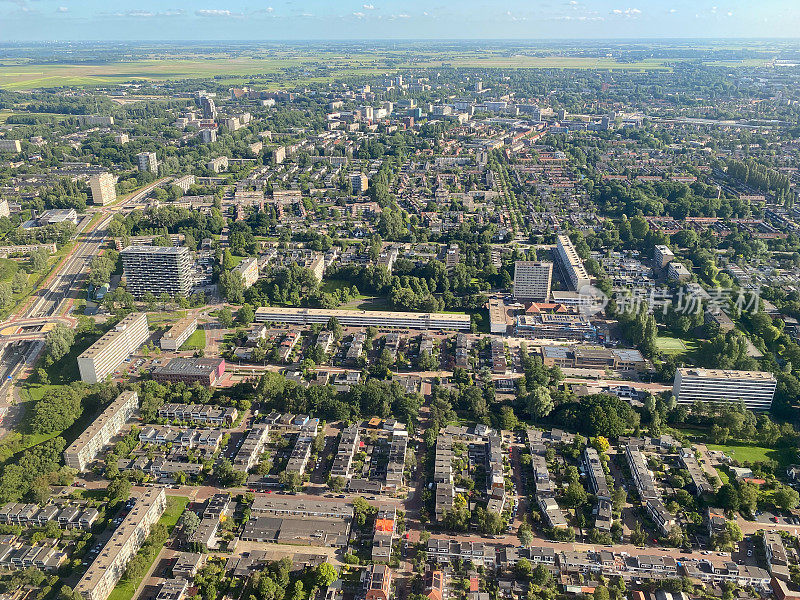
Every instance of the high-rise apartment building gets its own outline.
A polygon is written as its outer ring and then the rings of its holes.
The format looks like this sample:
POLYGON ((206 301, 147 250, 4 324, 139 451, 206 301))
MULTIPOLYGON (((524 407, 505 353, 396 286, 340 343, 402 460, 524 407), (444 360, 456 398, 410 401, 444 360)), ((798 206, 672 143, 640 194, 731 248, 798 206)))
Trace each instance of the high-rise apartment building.
POLYGON ((777 383, 773 373, 756 371, 722 370, 691 368, 680 368, 676 370, 673 388, 673 394, 679 404, 692 404, 698 401, 714 403, 732 403, 742 402, 749 410, 770 410, 777 383))
POLYGON ((204 128, 200 130, 199 135, 202 143, 206 144, 213 143, 217 141, 217 133, 215 129, 209 128, 204 128))
POLYGON ((368 187, 368 179, 366 175, 362 173, 351 174, 351 181, 354 194, 360 194, 366 191, 368 187))
POLYGON ((192 282, 192 261, 190 252, 185 246, 177 247, 143 246, 129 246, 121 252, 123 271, 127 284, 127 290, 137 298, 142 298, 148 291, 157 297, 166 292, 173 297, 178 294, 186 296, 191 292, 192 282))
POLYGON ((113 203, 117 199, 115 186, 116 178, 110 173, 102 173, 90 176, 90 186, 92 194, 92 200, 93 204, 103 206, 113 203))
POLYGON ((657 269, 661 270, 668 266, 675 258, 674 253, 665 245, 654 245, 654 264, 657 269))
POLYGON ((77 361, 82 381, 89 383, 97 383, 102 381, 118 367, 124 360, 138 349, 147 340, 149 333, 146 313, 132 313, 124 318, 112 329, 106 333, 79 356, 77 361))
POLYGON ((158 163, 156 153, 152 152, 143 152, 136 155, 138 163, 138 170, 144 172, 158 173, 158 163))
POLYGON ((591 280, 573 244, 567 235, 559 235, 557 239, 557 254, 568 283, 571 288, 576 291, 580 291, 583 286, 591 284, 591 280))
POLYGON ((156 523, 164 512, 166 507, 166 495, 163 487, 150 489, 138 498, 133 508, 113 533, 101 551, 73 589, 86 600, 106 600, 124 573, 128 563, 137 553, 146 539, 152 526, 156 523))
POLYGON ((553 264, 551 262, 531 261, 515 261, 514 287, 513 292, 515 300, 524 300, 542 302, 548 300, 550 294, 553 264))
POLYGON ((217 113, 216 105, 213 98, 203 95, 200 100, 204 119, 216 119, 217 113))
POLYGON ((82 472, 120 431, 138 406, 138 394, 134 391, 125 391, 117 397, 89 427, 68 447, 64 451, 64 459, 66 465, 82 472))

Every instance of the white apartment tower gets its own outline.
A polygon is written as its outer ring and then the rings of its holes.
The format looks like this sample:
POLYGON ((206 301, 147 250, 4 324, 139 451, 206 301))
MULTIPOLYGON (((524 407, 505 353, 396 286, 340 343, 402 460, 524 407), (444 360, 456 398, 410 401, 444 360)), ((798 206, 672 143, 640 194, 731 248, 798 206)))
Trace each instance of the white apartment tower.
POLYGON ((515 261, 514 287, 513 292, 515 300, 544 302, 548 300, 550 294, 553 264, 551 262, 529 261, 515 261))
POLYGON ((583 286, 591 284, 591 280, 573 244, 567 235, 559 235, 557 239, 557 253, 561 267, 566 275, 567 282, 572 290, 580 291, 583 286))
POLYGON ((190 252, 185 246, 177 247, 143 246, 129 246, 121 252, 123 271, 127 284, 127 289, 137 298, 142 298, 148 291, 157 297, 165 292, 173 297, 178 294, 188 296, 191 291, 192 283, 192 260, 190 252))
POLYGON ((90 179, 90 186, 92 194, 92 201, 94 205, 104 206, 112 203, 117 199, 115 186, 116 178, 110 173, 102 173, 100 174, 92 175, 90 179))
POLYGON ((144 172, 158 173, 158 164, 157 157, 155 152, 143 152, 136 155, 138 163, 138 170, 144 172))
POLYGON ((150 337, 146 313, 132 313, 124 318, 112 329, 106 333, 78 357, 77 361, 82 381, 89 383, 97 383, 102 381, 118 367, 124 360, 138 349, 150 337))

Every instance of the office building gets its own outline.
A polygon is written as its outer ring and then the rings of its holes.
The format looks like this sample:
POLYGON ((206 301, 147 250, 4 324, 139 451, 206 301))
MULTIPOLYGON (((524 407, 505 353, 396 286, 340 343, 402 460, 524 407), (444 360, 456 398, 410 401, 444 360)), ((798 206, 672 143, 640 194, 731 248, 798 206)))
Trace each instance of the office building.
POLYGON ((572 290, 579 291, 586 285, 590 285, 591 281, 589 276, 573 244, 567 235, 559 235, 557 239, 557 254, 558 258, 568 284, 572 290))
POLYGON ((197 329, 197 319, 193 315, 180 320, 171 327, 162 337, 160 341, 160 346, 162 350, 166 350, 177 351, 197 329))
POLYGON ((115 186, 116 178, 110 173, 100 173, 102 174, 92 175, 90 179, 90 185, 92 196, 92 200, 93 204, 103 206, 113 203, 117 199, 115 186))
POLYGON ((548 300, 550 292, 553 266, 551 262, 529 261, 515 261, 514 287, 513 292, 515 300, 524 301, 530 301, 543 302, 548 300))
POLYGON ((138 163, 138 170, 144 172, 158 173, 158 164, 157 157, 155 152, 143 152, 136 155, 138 163))
POLYGON ((749 410, 770 410, 777 383, 773 374, 769 372, 680 368, 676 371, 673 388, 673 394, 679 404, 691 404, 697 401, 715 403, 743 402, 749 410))
POLYGON ((73 589, 86 600, 106 600, 124 573, 128 563, 136 554, 149 534, 151 528, 163 514, 166 507, 166 495, 163 487, 149 490, 139 498, 131 511, 113 533, 97 557, 73 589))
POLYGON ((157 297, 166 292, 172 297, 180 294, 186 296, 190 295, 192 283, 192 260, 188 248, 184 247, 136 246, 129 246, 120 252, 122 259, 124 276, 127 283, 127 290, 137 298, 142 298, 148 291, 157 297))
POLYGON ((77 361, 82 381, 89 383, 97 383, 102 381, 118 367, 125 359, 136 351, 140 346, 146 342, 149 336, 147 317, 145 313, 132 313, 121 320, 116 326, 106 333, 78 357, 77 361))
POLYGON ((361 194, 367 191, 368 185, 368 179, 366 175, 362 173, 351 174, 351 181, 354 194, 361 194))
POLYGON ((188 385, 199 383, 205 386, 214 386, 225 372, 225 359, 205 358, 193 358, 179 357, 171 360, 165 365, 157 367, 152 373, 153 379, 159 382, 184 383, 188 385))
POLYGON ((326 324, 331 317, 335 317, 343 327, 364 327, 368 326, 401 328, 427 330, 433 329, 450 330, 469 330, 471 323, 470 315, 460 314, 425 313, 323 309, 274 307, 261 307, 256 310, 255 317, 256 322, 269 322, 308 325, 315 323, 326 324))
POLYGON ((259 277, 259 269, 257 257, 251 257, 243 260, 233 269, 233 272, 238 273, 241 278, 245 290, 255 284, 259 277))
POLYGON ((87 467, 110 441, 118 434, 138 406, 138 394, 134 391, 125 391, 117 397, 89 427, 68 447, 64 451, 65 464, 81 472, 87 467))

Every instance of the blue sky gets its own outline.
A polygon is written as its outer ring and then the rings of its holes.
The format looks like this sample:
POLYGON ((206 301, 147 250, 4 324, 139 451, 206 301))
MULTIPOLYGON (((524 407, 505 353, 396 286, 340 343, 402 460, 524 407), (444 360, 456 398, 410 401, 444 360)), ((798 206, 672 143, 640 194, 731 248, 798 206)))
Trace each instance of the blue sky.
POLYGON ((401 0, 138 0, 0 0, 0 40, 80 40, 367 39, 510 38, 514 39, 688 37, 797 37, 800 30, 800 0, 401 0))

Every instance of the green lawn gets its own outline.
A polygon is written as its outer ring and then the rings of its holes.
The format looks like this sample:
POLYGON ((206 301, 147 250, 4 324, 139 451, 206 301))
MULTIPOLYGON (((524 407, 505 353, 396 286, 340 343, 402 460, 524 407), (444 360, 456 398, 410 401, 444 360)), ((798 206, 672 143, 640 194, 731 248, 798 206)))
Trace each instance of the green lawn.
MULTIPOLYGON (((186 316, 187 312, 184 310, 178 310, 180 311, 147 312, 148 324, 151 328, 155 328, 176 322, 186 316)), ((159 301, 156 305, 160 305, 159 301)))
POLYGON ((708 450, 717 450, 722 451, 735 460, 742 462, 759 462, 769 460, 776 460, 780 466, 788 466, 795 459, 790 449, 774 449, 756 446, 738 445, 727 445, 707 444, 708 450))
MULTIPOLYGON (((184 511, 189 501, 189 497, 175 496, 168 496, 166 510, 158 522, 164 524, 171 533, 181 515, 184 511)), ((130 600, 133 596, 141 583, 143 576, 133 580, 128 580, 123 578, 116 586, 109 596, 109 600, 130 600)), ((148 565, 151 565, 156 559, 161 548, 153 548, 147 555, 148 565)))
POLYGON ((697 349, 698 345, 696 341, 692 340, 682 340, 678 338, 667 336, 658 336, 656 340, 656 345, 659 351, 668 355, 679 355, 691 352, 697 349))
POLYGON ((205 348, 206 344, 206 337, 205 330, 199 327, 182 345, 180 348, 181 351, 188 350, 200 350, 205 348))

